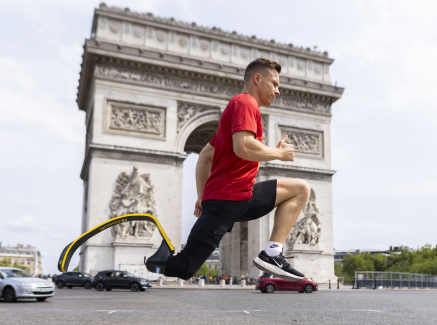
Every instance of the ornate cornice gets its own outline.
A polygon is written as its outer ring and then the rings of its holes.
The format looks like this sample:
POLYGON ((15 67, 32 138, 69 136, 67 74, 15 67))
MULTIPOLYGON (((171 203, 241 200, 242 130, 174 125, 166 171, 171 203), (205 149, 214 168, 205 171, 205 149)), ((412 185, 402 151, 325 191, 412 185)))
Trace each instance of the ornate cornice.
POLYGON ((258 38, 254 35, 250 36, 239 34, 235 31, 231 32, 224 31, 220 28, 214 27, 211 28, 197 25, 195 22, 189 23, 178 21, 173 18, 168 19, 156 16, 149 12, 147 13, 142 13, 135 11, 133 11, 128 8, 123 9, 118 7, 113 6, 109 7, 105 3, 101 3, 96 11, 98 13, 102 14, 107 13, 111 13, 127 17, 135 17, 145 21, 158 23, 176 27, 180 30, 184 29, 188 31, 193 31, 205 33, 212 36, 218 36, 225 37, 238 42, 244 41, 254 45, 261 45, 296 53, 300 53, 317 57, 328 58, 328 52, 317 51, 315 45, 314 49, 309 48, 297 47, 292 44, 285 44, 276 42, 274 39, 268 40, 258 38))
POLYGON ((272 176, 276 177, 280 176, 298 178, 326 181, 330 182, 332 180, 332 176, 337 172, 335 170, 331 170, 314 168, 302 167, 290 165, 279 164, 267 162, 261 162, 259 171, 258 175, 268 176, 272 176))
POLYGON ((171 165, 181 165, 184 160, 186 159, 187 155, 182 153, 177 153, 157 150, 143 149, 102 144, 91 143, 87 146, 83 164, 80 176, 84 181, 88 179, 89 168, 92 158, 100 158, 111 159, 157 163, 171 165))

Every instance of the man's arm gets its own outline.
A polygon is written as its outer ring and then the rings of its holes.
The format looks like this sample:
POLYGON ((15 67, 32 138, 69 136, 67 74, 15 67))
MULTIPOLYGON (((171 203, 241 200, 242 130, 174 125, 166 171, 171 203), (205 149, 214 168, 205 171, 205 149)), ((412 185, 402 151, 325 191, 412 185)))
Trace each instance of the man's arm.
POLYGON ((211 173, 211 168, 213 160, 215 147, 208 143, 202 150, 199 155, 198 161, 196 165, 196 181, 197 195, 198 197, 195 206, 195 210, 193 214, 197 217, 199 217, 202 211, 201 202, 203 191, 205 184, 211 173))
POLYGON ((268 147, 256 139, 254 133, 249 131, 240 131, 233 134, 233 149, 235 154, 240 158, 250 161, 255 161, 259 162, 275 160, 290 161, 294 161, 294 151, 293 145, 285 143, 288 137, 287 134, 278 144, 276 148, 268 147))

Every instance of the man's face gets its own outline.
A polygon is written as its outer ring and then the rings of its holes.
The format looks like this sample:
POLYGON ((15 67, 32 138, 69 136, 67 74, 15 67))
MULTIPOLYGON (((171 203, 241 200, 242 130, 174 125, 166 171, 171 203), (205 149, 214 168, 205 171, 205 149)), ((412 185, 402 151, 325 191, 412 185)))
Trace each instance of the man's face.
POLYGON ((266 69, 260 74, 259 87, 259 96, 262 106, 270 106, 276 96, 280 94, 279 89, 279 73, 274 69, 266 69))

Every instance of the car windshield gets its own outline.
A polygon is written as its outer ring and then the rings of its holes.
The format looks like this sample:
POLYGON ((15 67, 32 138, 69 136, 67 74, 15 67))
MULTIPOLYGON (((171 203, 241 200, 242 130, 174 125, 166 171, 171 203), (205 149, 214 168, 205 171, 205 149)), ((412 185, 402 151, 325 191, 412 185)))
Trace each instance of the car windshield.
POLYGON ((88 277, 93 277, 88 273, 83 273, 82 272, 83 276, 88 277))
POLYGON ((136 277, 136 276, 130 273, 126 272, 125 274, 129 277, 136 277))
POLYGON ((22 270, 16 269, 0 269, 1 272, 8 278, 18 278, 33 277, 33 276, 26 272, 22 270))

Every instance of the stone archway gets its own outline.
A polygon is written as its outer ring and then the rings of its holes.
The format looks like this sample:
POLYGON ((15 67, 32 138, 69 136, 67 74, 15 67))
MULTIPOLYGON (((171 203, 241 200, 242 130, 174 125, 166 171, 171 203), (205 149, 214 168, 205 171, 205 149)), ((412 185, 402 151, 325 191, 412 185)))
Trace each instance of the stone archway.
POLYGON ((218 126, 218 122, 209 122, 199 126, 194 130, 190 134, 185 144, 184 150, 187 154, 191 153, 195 153, 199 154, 200 152, 212 138, 215 134, 218 126))

